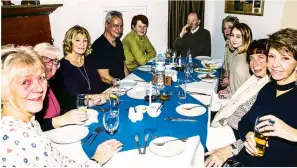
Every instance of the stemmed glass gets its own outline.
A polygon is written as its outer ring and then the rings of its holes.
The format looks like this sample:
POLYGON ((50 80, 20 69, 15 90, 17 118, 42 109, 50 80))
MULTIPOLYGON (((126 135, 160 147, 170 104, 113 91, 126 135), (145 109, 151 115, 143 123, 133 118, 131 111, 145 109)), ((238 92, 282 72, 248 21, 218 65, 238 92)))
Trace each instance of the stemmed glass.
POLYGON ((87 112, 87 108, 88 106, 89 100, 86 96, 85 94, 78 94, 76 100, 77 109, 80 111, 85 112, 87 112))
POLYGON ((108 131, 110 135, 113 135, 118 128, 119 124, 119 113, 111 111, 109 112, 104 113, 103 117, 103 121, 104 129, 105 127, 106 131, 108 131))

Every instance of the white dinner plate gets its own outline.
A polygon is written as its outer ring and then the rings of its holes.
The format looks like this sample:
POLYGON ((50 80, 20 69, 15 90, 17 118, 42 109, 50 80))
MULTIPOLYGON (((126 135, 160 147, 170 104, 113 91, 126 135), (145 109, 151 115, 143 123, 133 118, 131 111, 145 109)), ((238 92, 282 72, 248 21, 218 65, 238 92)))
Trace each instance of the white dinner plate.
POLYGON ((139 70, 149 72, 151 71, 151 65, 145 65, 138 67, 139 70))
POLYGON ((146 95, 145 88, 141 87, 136 87, 138 88, 134 88, 130 90, 127 92, 127 96, 134 99, 144 99, 145 95, 146 95))
POLYGON ((209 60, 202 60, 201 63, 204 68, 214 69, 218 69, 222 67, 222 63, 221 62, 217 62, 209 60))
POLYGON ((189 117, 194 117, 202 115, 206 112, 206 108, 203 106, 194 108, 190 110, 183 109, 186 108, 188 108, 199 105, 197 104, 181 104, 183 105, 179 105, 176 109, 176 112, 181 115, 189 117))
POLYGON ((98 111, 97 111, 93 109, 87 109, 87 113, 88 119, 85 123, 85 124, 83 125, 88 126, 93 123, 98 123, 98 111))
POLYGON ((200 74, 199 73, 198 78, 202 80, 200 81, 210 82, 214 82, 216 78, 215 75, 211 74, 200 74), (206 76, 209 75, 209 77, 206 76))
POLYGON ((169 142, 165 144, 162 146, 158 146, 153 143, 159 143, 164 142, 170 140, 176 139, 175 137, 171 137, 167 136, 165 137, 160 137, 153 140, 151 142, 149 146, 150 151, 155 154, 160 156, 167 157, 175 156, 181 154, 184 150, 186 146, 186 142, 182 142, 181 140, 177 140, 172 142, 169 142))
POLYGON ((89 132, 88 128, 84 126, 80 125, 68 125, 70 126, 66 126, 59 128, 44 132, 45 135, 49 137, 52 142, 60 144, 67 144, 77 142, 81 140, 87 136, 89 132))
POLYGON ((205 68, 195 68, 194 71, 198 73, 205 74, 214 74, 216 71, 217 70, 205 68))
POLYGON ((196 56, 195 59, 203 61, 201 60, 209 60, 213 59, 209 56, 196 56))
POLYGON ((136 81, 132 80, 121 80, 120 83, 120 88, 121 88, 129 89, 133 87, 138 83, 136 81))

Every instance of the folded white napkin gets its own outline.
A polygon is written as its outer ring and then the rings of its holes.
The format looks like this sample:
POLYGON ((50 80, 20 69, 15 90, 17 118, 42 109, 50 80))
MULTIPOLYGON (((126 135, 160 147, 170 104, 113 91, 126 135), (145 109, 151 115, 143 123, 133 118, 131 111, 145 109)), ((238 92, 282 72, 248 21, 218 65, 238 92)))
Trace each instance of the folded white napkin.
POLYGON ((213 92, 210 105, 211 109, 211 111, 219 111, 222 105, 220 98, 219 98, 217 93, 213 92))
POLYGON ((85 123, 84 125, 87 126, 93 123, 98 123, 98 112, 96 110, 92 109, 87 109, 87 113, 88 119, 85 123))
POLYGON ((130 107, 129 110, 128 118, 132 121, 131 122, 135 123, 137 121, 141 121, 143 118, 143 112, 141 111, 135 111, 135 108, 134 107, 130 107))
POLYGON ((209 151, 223 147, 232 143, 236 141, 232 128, 228 126, 224 126, 222 127, 214 128, 210 127, 208 128, 208 132, 207 137, 206 146, 209 151))

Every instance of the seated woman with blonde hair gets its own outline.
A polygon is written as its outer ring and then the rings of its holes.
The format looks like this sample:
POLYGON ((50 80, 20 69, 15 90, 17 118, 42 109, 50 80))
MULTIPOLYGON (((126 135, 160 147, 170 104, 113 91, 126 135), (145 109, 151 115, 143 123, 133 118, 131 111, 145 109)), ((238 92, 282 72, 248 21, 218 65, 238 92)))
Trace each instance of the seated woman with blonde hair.
POLYGON ((107 162, 112 156, 116 152, 120 150, 122 145, 121 142, 114 140, 109 140, 104 142, 98 146, 92 159, 96 161, 89 160, 83 165, 79 164, 72 160, 60 154, 53 146, 51 141, 45 136, 43 134, 39 124, 35 119, 35 114, 39 112, 43 107, 43 101, 46 95, 47 88, 46 69, 39 55, 33 51, 31 47, 20 47, 6 46, 1 48, 1 91, 2 89, 1 97, 2 101, 1 102, 2 109, 1 118, 1 144, 0 148, 1 162, 1 167, 67 167, 71 166, 76 167, 99 167, 107 162))
MULTIPOLYGON (((41 57, 45 65, 46 71, 46 77, 48 81, 48 89, 44 103, 44 107, 43 107, 42 111, 36 114, 36 119, 40 124, 43 131, 51 130, 52 129, 71 124, 84 124, 87 119, 87 113, 79 111, 80 110, 75 109, 68 111, 64 112, 63 110, 61 113, 60 105, 57 99, 50 86, 51 82, 51 78, 53 78, 60 64, 60 61, 63 57, 61 51, 56 47, 48 43, 40 43, 35 46, 33 50, 37 52, 41 57)), ((99 98, 93 100, 93 104, 89 104, 90 106, 95 105, 100 105, 105 103, 105 99, 98 96, 99 98)))

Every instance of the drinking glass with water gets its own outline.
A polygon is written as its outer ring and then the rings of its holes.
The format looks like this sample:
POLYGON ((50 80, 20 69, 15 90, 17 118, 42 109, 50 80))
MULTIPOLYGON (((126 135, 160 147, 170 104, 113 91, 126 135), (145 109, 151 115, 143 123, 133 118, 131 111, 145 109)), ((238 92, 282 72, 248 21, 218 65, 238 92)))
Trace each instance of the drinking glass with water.
POLYGON ((178 79, 178 98, 181 99, 186 99, 186 83, 187 83, 185 79, 178 79))
POLYGON ((256 148, 258 151, 258 152, 255 156, 259 157, 263 157, 265 152, 266 146, 268 139, 268 137, 263 135, 263 134, 259 132, 259 128, 255 127, 261 122, 259 119, 259 117, 257 117, 255 123, 254 131, 255 135, 256 148))
POLYGON ((112 136, 118 128, 119 124, 119 113, 111 111, 109 112, 104 113, 103 118, 103 122, 104 128, 108 131, 112 136))

